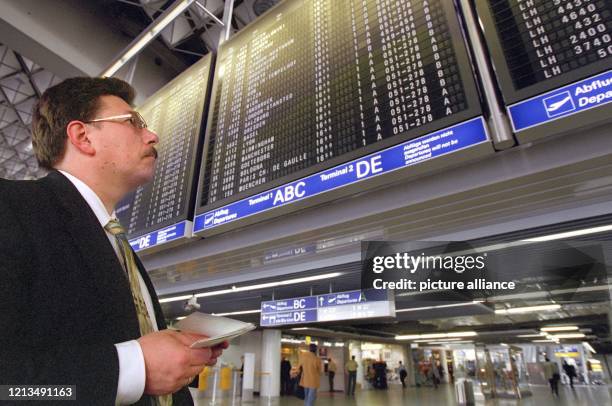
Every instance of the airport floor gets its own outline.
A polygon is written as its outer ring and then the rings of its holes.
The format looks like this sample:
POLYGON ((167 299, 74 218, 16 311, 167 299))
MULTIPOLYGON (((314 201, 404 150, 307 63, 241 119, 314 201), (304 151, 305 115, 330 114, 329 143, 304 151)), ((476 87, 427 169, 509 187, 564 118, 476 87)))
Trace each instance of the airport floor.
MULTIPOLYGON (((403 389, 397 385, 391 385, 387 391, 372 390, 357 392, 355 398, 349 398, 339 391, 332 394, 328 392, 320 392, 317 397, 316 406, 334 406, 355 405, 359 406, 380 405, 384 406, 403 405, 457 405, 453 387, 447 384, 440 386, 437 390, 429 387, 403 389)), ((612 386, 576 386, 573 392, 569 387, 561 386, 559 398, 553 397, 548 387, 542 386, 531 386, 533 395, 520 400, 499 399, 476 403, 476 405, 489 406, 597 406, 612 405, 612 386)), ((244 402, 243 405, 256 406, 300 406, 304 404, 302 400, 295 397, 282 397, 268 400, 255 397, 254 402, 244 402)), ((208 406, 212 405, 227 406, 241 405, 239 400, 232 402, 230 398, 220 399, 214 405, 209 397, 208 399, 196 399, 195 406, 208 406)))

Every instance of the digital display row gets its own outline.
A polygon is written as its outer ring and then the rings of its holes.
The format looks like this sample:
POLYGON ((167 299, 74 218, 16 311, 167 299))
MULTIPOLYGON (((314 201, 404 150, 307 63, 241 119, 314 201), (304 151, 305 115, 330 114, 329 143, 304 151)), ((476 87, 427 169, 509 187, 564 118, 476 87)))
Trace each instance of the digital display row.
POLYGON ((486 35, 505 100, 509 104, 558 87, 610 68, 612 55, 612 0, 489 0, 477 2, 479 12, 485 24, 485 32, 496 35, 486 35))
POLYGON ((137 109, 142 115, 147 123, 149 129, 158 135, 159 141, 157 147, 158 155, 154 177, 151 182, 139 187, 122 201, 117 207, 116 213, 129 235, 137 235, 163 227, 188 218, 191 214, 194 198, 194 175, 200 137, 211 64, 211 55, 203 58, 178 77, 156 93, 137 109))
POLYGON ((388 146, 467 119, 481 113, 457 16, 452 3, 446 0, 411 1, 397 0, 306 0, 285 2, 226 43, 219 51, 209 119, 200 205, 210 207, 220 205, 388 146))
MULTIPOLYGON (((411 164, 412 155, 438 157, 449 151, 469 148, 489 140, 467 42, 461 27, 464 20, 457 0, 285 0, 218 48, 208 108, 205 112, 212 55, 204 58, 155 95, 139 109, 160 137, 159 158, 154 180, 123 201, 116 213, 132 237, 167 227, 157 235, 140 240, 140 248, 190 234, 184 223, 175 229, 167 226, 194 219, 194 233, 264 211, 297 196, 310 196, 334 189, 322 183, 310 184, 305 181, 321 174, 320 182, 337 182, 340 189, 357 159, 371 156, 372 162, 357 164, 384 167, 379 153, 391 158, 406 142, 409 152, 399 153, 402 165, 411 164), (196 166, 201 152, 202 161, 198 178, 196 166), (202 127, 207 126, 204 140, 202 127)), ((609 120, 612 97, 612 0, 476 0, 472 4, 484 31, 484 43, 470 45, 487 49, 515 136, 521 142, 571 129, 583 122, 565 118, 580 113, 589 124, 609 120)))

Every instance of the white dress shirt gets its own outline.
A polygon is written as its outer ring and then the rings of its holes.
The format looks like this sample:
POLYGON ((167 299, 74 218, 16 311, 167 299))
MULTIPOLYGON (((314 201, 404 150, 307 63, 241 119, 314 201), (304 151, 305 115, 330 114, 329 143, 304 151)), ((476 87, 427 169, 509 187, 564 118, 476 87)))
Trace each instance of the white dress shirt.
MULTIPOLYGON (((115 344, 117 350, 119 362, 119 376, 116 401, 115 405, 122 405, 135 403, 141 398, 144 392, 145 382, 146 377, 144 357, 138 341, 134 340, 115 344)), ((108 223, 111 218, 115 218, 115 213, 108 213, 102 201, 92 189, 82 181, 69 173, 60 170, 74 185, 93 211, 99 221, 102 228, 108 223)), ((150 294, 140 274, 138 276, 142 294, 144 300, 155 331, 157 331, 157 324, 150 294)), ((108 238, 120 260, 123 266, 123 260, 116 242, 114 236, 105 230, 108 238)))

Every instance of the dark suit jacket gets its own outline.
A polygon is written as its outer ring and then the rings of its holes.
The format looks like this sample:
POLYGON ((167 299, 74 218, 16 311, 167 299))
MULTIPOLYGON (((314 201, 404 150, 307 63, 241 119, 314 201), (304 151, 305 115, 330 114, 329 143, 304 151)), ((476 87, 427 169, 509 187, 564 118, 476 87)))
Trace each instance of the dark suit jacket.
MULTIPOLYGON (((77 405, 113 405, 116 397, 119 369, 117 352, 113 344, 139 338, 139 327, 127 277, 102 227, 91 209, 71 182, 59 172, 53 171, 45 178, 34 181, 0 181, 0 384, 21 384, 76 385, 77 405)), ((140 272, 152 297, 159 329, 167 327, 154 289, 141 263, 137 260, 140 272)), ((174 395, 174 405, 193 405, 188 389, 183 389, 174 395)), ((138 404, 150 404, 145 395, 138 404)))

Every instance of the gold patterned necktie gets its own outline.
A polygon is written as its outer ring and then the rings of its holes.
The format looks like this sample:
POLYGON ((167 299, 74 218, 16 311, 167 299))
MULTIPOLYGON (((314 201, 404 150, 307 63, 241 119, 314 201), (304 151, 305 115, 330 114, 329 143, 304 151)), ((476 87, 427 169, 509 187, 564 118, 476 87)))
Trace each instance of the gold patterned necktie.
MULTIPOLYGON (((111 219, 104 228, 115 237, 118 246, 126 268, 133 300, 137 314, 141 336, 148 334, 155 331, 144 300, 142 293, 138 275, 138 268, 134 257, 134 253, 128 241, 124 230, 119 221, 115 219, 111 219)), ((172 406, 172 395, 155 396, 155 404, 158 406, 172 406)))

